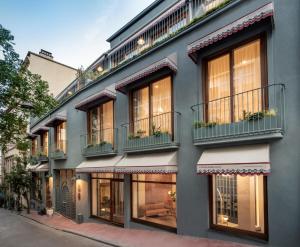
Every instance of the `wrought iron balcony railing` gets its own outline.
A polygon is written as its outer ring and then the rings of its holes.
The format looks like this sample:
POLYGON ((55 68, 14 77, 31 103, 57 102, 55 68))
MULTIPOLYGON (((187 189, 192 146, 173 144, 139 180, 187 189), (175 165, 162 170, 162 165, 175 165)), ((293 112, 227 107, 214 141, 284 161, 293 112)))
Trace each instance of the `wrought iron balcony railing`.
POLYGON ((232 0, 192 0, 188 1, 184 0, 179 0, 178 2, 151 21, 115 47, 105 53, 96 61, 83 73, 84 77, 76 80, 59 95, 58 99, 62 101, 75 93, 90 82, 104 75, 119 66, 148 51, 160 44, 171 38, 188 27, 192 25, 214 11, 222 7, 232 0))
POLYGON ((145 118, 141 119, 122 125, 122 135, 124 152, 132 152, 145 151, 167 149, 174 149, 178 148, 180 141, 180 118, 181 114, 177 112, 168 112, 145 118))
POLYGON ((107 129, 106 129, 91 131, 91 133, 83 135, 81 135, 81 143, 82 155, 86 157, 92 157, 116 154, 117 150, 117 139, 118 133, 116 128, 109 128, 107 129))
POLYGON ((263 139, 281 138, 283 136, 285 120, 284 110, 285 108, 285 89, 284 84, 273 84, 260 88, 247 91, 230 96, 218 99, 192 106, 193 116, 193 139, 195 145, 203 145, 227 142, 254 140, 263 139))
POLYGON ((51 145, 51 149, 50 158, 51 158, 55 160, 62 160, 67 159, 67 141, 65 140, 60 140, 60 141, 53 143, 52 147, 51 145))

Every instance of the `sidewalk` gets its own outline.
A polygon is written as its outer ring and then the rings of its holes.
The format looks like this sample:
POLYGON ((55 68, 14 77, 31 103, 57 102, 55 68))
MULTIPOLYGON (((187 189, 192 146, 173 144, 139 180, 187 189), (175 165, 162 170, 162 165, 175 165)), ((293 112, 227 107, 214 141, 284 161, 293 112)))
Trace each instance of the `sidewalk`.
POLYGON ((34 210, 28 215, 25 211, 20 215, 55 229, 71 233, 92 239, 104 243, 119 247, 151 247, 155 246, 164 247, 216 247, 248 247, 250 246, 237 243, 201 238, 190 237, 177 235, 176 234, 159 231, 140 230, 132 229, 126 229, 106 224, 88 223, 79 224, 58 214, 54 214, 52 217, 39 215, 34 210))

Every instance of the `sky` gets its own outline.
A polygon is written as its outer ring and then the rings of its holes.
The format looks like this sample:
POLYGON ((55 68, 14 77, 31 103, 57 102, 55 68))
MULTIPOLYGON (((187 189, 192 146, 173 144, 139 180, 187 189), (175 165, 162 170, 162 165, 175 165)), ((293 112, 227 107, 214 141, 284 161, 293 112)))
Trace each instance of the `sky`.
POLYGON ((0 23, 4 28, 9 29, 15 38, 15 50, 19 53, 21 58, 24 59, 28 51, 37 53, 42 49, 52 52, 54 60, 63 63, 78 69, 81 65, 86 68, 103 53, 109 49, 109 43, 105 41, 109 37, 155 0, 0 0, 0 23))

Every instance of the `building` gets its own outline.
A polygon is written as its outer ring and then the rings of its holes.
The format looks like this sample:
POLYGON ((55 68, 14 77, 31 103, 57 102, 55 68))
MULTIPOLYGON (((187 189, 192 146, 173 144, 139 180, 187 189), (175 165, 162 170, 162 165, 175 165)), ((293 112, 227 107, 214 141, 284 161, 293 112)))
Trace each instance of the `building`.
POLYGON ((30 126, 32 134, 47 129, 49 138, 50 176, 53 189, 51 200, 55 210, 74 220, 80 213, 87 222, 91 217, 130 228, 163 229, 173 231, 179 234, 221 239, 267 246, 297 246, 299 240, 299 197, 299 139, 298 129, 300 103, 298 99, 299 88, 299 31, 298 27, 300 6, 298 1, 260 0, 245 1, 203 0, 157 0, 107 40, 112 48, 97 59, 88 69, 97 79, 87 81, 79 90, 76 80, 60 94, 63 100, 57 108, 30 126))

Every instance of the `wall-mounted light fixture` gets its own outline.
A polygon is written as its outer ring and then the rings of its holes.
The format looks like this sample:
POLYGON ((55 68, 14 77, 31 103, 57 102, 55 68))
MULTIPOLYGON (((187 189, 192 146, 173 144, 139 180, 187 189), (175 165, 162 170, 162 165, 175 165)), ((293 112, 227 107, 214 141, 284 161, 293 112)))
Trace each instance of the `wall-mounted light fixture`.
POLYGON ((102 66, 98 66, 97 69, 98 72, 103 72, 103 67, 102 66))

